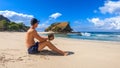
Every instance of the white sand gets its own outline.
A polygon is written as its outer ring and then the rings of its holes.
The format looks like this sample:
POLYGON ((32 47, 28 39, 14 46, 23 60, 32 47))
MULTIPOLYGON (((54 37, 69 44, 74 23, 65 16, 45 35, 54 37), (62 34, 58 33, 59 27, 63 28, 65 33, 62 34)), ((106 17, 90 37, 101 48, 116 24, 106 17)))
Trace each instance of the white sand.
POLYGON ((44 48, 49 50, 50 51, 45 51, 39 54, 35 55, 31 55, 27 54, 25 43, 25 38, 24 40, 25 34, 26 33, 14 32, 0 32, 0 68, 120 68, 120 43, 118 42, 109 42, 97 41, 81 40, 77 40, 61 38, 57 38, 53 41, 52 41, 55 46, 62 50, 69 51, 70 55, 66 56, 60 56, 53 52, 51 52, 48 48, 44 48))

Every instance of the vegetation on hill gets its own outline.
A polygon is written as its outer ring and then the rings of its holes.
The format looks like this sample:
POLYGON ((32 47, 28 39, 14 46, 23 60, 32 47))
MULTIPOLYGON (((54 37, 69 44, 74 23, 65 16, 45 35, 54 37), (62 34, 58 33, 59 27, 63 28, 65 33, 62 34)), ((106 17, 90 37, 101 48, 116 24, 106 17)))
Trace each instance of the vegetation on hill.
POLYGON ((24 25, 26 24, 20 23, 12 22, 7 18, 1 15, 0 16, 0 31, 23 31, 21 32, 27 31, 29 27, 27 26, 24 25))

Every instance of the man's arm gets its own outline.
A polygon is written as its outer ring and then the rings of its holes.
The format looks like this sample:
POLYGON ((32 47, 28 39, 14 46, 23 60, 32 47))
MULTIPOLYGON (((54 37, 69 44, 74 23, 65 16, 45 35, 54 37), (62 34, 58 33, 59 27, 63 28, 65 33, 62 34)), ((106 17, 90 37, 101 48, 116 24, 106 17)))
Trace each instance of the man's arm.
POLYGON ((41 42, 47 41, 48 38, 44 38, 40 36, 39 35, 35 29, 33 32, 33 36, 38 40, 41 42))

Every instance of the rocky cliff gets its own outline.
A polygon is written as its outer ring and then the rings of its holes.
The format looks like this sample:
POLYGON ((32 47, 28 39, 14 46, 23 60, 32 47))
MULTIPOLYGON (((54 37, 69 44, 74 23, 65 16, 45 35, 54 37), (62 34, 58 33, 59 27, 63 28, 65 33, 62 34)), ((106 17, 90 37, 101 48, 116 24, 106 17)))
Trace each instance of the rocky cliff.
POLYGON ((45 30, 46 32, 50 31, 57 32, 64 32, 65 33, 72 32, 72 28, 70 27, 69 22, 57 22, 52 24, 47 28, 45 30))

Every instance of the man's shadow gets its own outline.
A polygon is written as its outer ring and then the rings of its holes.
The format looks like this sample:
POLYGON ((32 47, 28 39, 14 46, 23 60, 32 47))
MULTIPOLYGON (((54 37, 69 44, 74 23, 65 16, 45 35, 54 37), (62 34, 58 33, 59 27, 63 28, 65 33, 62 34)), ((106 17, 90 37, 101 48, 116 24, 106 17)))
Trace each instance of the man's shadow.
MULTIPOLYGON (((43 50, 33 55, 44 55, 57 56, 63 56, 58 53, 50 50, 43 50)), ((74 52, 69 51, 65 51, 69 54, 66 56, 74 54, 74 52)))

